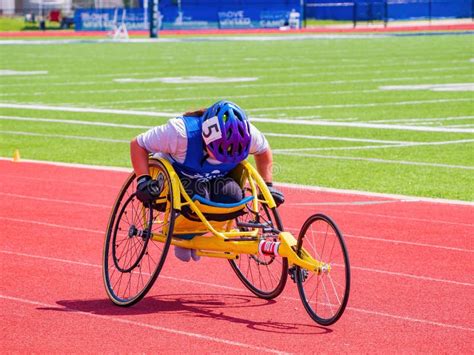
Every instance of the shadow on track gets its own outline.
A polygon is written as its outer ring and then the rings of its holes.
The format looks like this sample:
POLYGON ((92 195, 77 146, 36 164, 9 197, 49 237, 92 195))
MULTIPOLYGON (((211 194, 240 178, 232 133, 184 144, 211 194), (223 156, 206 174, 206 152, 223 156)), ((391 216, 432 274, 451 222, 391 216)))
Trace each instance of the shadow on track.
POLYGON ((66 312, 77 312, 90 313, 105 316, 137 316, 147 314, 174 314, 184 317, 206 318, 234 323, 243 325, 250 329, 271 333, 292 334, 321 334, 332 333, 331 329, 312 324, 308 318, 308 324, 285 323, 272 320, 260 321, 253 321, 250 316, 246 319, 231 313, 231 309, 238 309, 240 314, 248 314, 255 311, 246 310, 246 308, 254 308, 273 305, 277 301, 271 300, 266 300, 251 296, 246 296, 231 294, 223 294, 203 293, 199 294, 190 294, 162 295, 145 298, 137 304, 129 308, 115 306, 109 299, 75 300, 65 300, 57 301, 59 307, 55 308, 38 307, 39 310, 66 312))

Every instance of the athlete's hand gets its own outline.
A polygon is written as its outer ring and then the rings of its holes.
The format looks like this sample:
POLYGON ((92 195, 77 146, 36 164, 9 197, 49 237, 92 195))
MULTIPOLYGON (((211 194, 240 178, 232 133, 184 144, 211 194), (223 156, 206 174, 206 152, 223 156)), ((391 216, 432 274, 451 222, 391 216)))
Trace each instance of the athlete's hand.
POLYGON ((284 203, 285 199, 283 193, 274 187, 273 188, 273 183, 269 182, 266 182, 266 186, 267 185, 272 196, 275 202, 277 207, 284 203))
POLYGON ((137 180, 137 185, 136 196, 143 204, 148 204, 154 201, 160 194, 163 190, 164 180, 163 175, 160 174, 157 179, 158 180, 153 180, 150 175, 144 175, 140 176, 137 180))

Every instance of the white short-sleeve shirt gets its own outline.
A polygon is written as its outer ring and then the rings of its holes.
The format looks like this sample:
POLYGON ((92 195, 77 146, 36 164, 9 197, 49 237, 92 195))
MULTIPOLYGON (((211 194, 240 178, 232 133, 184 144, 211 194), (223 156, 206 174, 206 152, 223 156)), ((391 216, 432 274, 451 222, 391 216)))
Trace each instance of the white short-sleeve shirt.
MULTIPOLYGON (((179 118, 170 119, 166 124, 155 127, 139 135, 137 138, 138 145, 151 153, 160 153, 169 154, 173 159, 179 163, 184 163, 186 156, 188 139, 185 124, 183 120, 179 118)), ((249 152, 251 154, 260 154, 265 152, 269 147, 268 142, 265 137, 254 125, 250 123, 251 142, 249 152)), ((208 162, 212 164, 219 164, 220 162, 208 157, 208 162)))

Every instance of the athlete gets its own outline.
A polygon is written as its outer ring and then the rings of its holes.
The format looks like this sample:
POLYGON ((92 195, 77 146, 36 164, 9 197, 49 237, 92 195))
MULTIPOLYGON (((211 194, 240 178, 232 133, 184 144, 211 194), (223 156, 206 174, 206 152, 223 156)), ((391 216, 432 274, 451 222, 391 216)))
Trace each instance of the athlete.
MULTIPOLYGON (((139 135, 131 141, 130 151, 132 164, 137 178, 137 188, 136 195, 139 200, 145 204, 151 203, 160 194, 161 188, 157 182, 151 178, 148 168, 148 158, 150 153, 157 153, 171 162, 180 178, 187 193, 191 196, 197 194, 215 202, 228 203, 238 202, 243 199, 243 193, 238 183, 228 176, 229 172, 234 168, 250 154, 254 155, 257 170, 268 186, 277 206, 284 202, 284 195, 272 186, 272 166, 273 162, 271 149, 264 135, 253 125, 249 121, 245 112, 233 102, 221 100, 208 108, 186 113, 181 117, 169 120, 167 124, 155 127, 139 135)), ((181 261, 200 260, 193 250, 175 246, 175 254, 181 261)))

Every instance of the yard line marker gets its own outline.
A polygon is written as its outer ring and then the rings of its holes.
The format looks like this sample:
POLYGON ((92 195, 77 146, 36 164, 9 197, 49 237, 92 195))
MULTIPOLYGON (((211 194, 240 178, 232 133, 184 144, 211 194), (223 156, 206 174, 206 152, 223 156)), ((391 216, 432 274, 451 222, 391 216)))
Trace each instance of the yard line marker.
MULTIPOLYGON (((390 314, 388 313, 375 311, 352 307, 348 307, 345 309, 349 310, 373 315, 386 317, 411 322, 417 322, 440 327, 457 329, 469 331, 474 331, 474 329, 457 325, 450 324, 409 317, 390 314)), ((97 265, 86 263, 72 261, 64 259, 52 258, 40 256, 30 255, 29 254, 12 252, 10 251, 0 250, 0 253, 29 257, 74 264, 85 266, 90 266, 96 268, 101 268, 101 265, 97 265)), ((201 282, 193 280, 189 280, 180 278, 179 279, 160 275, 160 277, 171 279, 182 282, 196 283, 208 286, 211 286, 219 288, 223 288, 221 285, 209 284, 205 282, 201 282)), ((280 296, 282 298, 294 301, 300 301, 300 299, 292 297, 280 296)), ((232 289, 238 291, 246 291, 243 289, 232 289)), ((86 313, 91 315, 95 315, 97 314, 86 313)), ((0 298, 5 296, 0 295, 0 298)))
MULTIPOLYGON (((474 133, 474 129, 465 129, 442 127, 433 127, 415 126, 401 125, 377 124, 358 122, 342 122, 324 121, 283 119, 256 117, 251 117, 249 121, 264 123, 289 124, 311 125, 318 126, 329 126, 378 129, 402 130, 413 131, 455 133, 474 133)), ((148 111, 124 110, 97 108, 74 107, 66 106, 54 106, 42 105, 24 104, 0 103, 0 108, 12 108, 30 110, 46 110, 53 111, 76 112, 101 113, 108 114, 130 115, 156 117, 164 117, 169 118, 181 116, 181 113, 152 112, 148 111)), ((451 99, 459 101, 471 101, 471 99, 451 99)), ((433 101, 434 100, 428 100, 424 102, 433 101)))
MULTIPOLYGON (((72 311, 67 314, 76 314, 124 324, 131 326, 135 326, 155 330, 161 333, 168 333, 185 336, 218 343, 244 348, 255 351, 279 354, 290 354, 283 351, 266 348, 240 342, 192 332, 185 331, 168 327, 164 327, 153 325, 148 323, 140 322, 108 315, 101 315, 96 313, 92 313, 65 306, 62 306, 66 309, 72 311)), ((58 304, 49 304, 37 301, 0 294, 0 298, 7 300, 24 303, 51 309, 57 308, 58 304)))

